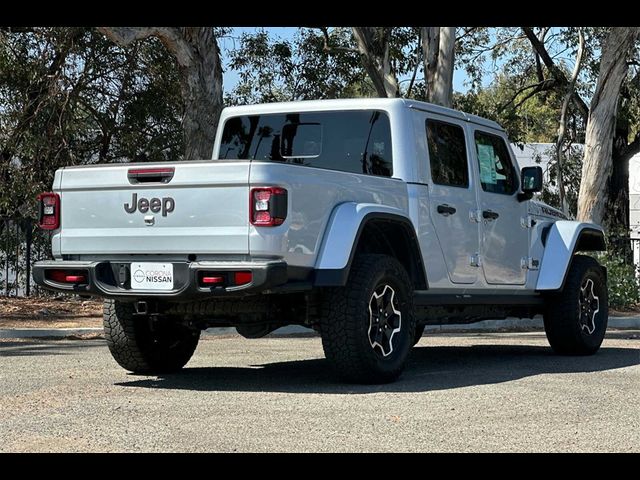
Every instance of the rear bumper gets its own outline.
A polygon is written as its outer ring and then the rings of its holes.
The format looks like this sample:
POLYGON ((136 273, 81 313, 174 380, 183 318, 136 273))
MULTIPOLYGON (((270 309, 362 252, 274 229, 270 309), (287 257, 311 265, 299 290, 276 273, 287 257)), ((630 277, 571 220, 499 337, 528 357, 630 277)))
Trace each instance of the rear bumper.
POLYGON ((172 262, 174 266, 174 289, 161 291, 139 290, 132 290, 129 285, 129 262, 56 261, 46 261, 36 262, 33 267, 33 277, 35 282, 44 288, 60 292, 90 295, 125 300, 134 300, 144 298, 152 298, 178 300, 185 300, 208 297, 216 297, 241 296, 260 293, 288 282, 287 263, 281 260, 256 259, 249 262, 204 261, 200 262, 172 262), (198 285, 198 275, 199 271, 214 271, 224 274, 239 271, 251 271, 252 281, 244 285, 208 286, 198 285), (82 270, 86 271, 86 281, 78 284, 61 283, 53 280, 46 274, 47 270, 82 270))

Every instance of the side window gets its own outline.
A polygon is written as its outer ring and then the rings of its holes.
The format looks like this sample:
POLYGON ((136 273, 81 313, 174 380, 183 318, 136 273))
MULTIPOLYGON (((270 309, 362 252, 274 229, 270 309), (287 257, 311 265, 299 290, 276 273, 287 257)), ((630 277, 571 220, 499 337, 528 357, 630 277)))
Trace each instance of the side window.
POLYGON ((432 179, 435 184, 466 188, 469 186, 469 179, 464 132, 460 126, 429 119, 426 122, 426 130, 432 179))
POLYGON ((474 135, 480 174, 480 180, 483 190, 488 192, 508 195, 512 195, 517 190, 518 184, 517 176, 510 157, 507 146, 502 138, 498 136, 479 131, 476 131, 474 135))

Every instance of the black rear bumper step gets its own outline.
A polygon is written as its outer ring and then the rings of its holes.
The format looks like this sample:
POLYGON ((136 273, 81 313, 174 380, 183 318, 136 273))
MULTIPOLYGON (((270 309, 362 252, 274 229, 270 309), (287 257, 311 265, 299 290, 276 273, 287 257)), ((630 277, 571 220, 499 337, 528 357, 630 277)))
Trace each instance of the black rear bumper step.
POLYGON ((177 300, 185 300, 216 296, 224 297, 231 296, 242 296, 258 293, 288 283, 287 262, 280 260, 265 260, 258 259, 249 262, 219 261, 185 262, 171 262, 174 267, 174 290, 134 290, 129 287, 127 276, 131 273, 123 273, 123 268, 128 268, 131 262, 111 261, 100 262, 94 261, 44 261, 36 262, 33 267, 33 277, 35 282, 44 288, 60 292, 90 295, 123 300, 134 300, 140 298, 163 298, 177 300), (215 286, 202 286, 198 284, 198 273, 202 271, 228 272, 247 271, 252 272, 252 282, 241 285, 215 286), (46 277, 46 270, 83 270, 87 272, 86 281, 78 284, 60 283, 46 277))

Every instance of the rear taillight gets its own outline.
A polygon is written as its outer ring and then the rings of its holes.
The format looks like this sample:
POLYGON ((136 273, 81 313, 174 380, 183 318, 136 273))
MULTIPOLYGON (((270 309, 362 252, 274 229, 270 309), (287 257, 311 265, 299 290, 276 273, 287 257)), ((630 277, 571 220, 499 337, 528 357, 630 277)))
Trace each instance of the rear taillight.
POLYGON ((58 283, 75 284, 87 283, 88 273, 86 270, 57 270, 54 269, 50 270, 45 270, 45 278, 58 283))
POLYGON ((39 203, 39 227, 46 230, 53 230, 59 228, 60 224, 60 198, 58 194, 51 192, 42 193, 37 196, 37 199, 39 203))
POLYGON ((257 188, 252 188, 250 192, 250 220, 252 225, 259 226, 276 226, 280 225, 285 221, 287 214, 287 199, 288 195, 286 189, 279 187, 261 187, 257 188))
POLYGON ((245 285, 251 283, 253 279, 252 272, 248 271, 225 272, 205 271, 198 271, 198 278, 199 286, 204 288, 211 287, 231 287, 245 285))

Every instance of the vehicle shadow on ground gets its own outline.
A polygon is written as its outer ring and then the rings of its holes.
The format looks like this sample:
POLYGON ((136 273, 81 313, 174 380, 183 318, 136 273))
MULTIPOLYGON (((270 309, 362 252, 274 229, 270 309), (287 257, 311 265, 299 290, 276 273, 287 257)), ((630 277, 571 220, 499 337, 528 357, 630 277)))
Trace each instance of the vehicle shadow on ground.
POLYGON ((0 342, 0 357, 27 356, 60 355, 69 355, 81 349, 87 349, 97 347, 104 347, 104 343, 101 339, 97 340, 63 340, 54 337, 49 339, 40 337, 39 339, 30 341, 5 341, 0 342))
POLYGON ((244 367, 186 368, 181 373, 116 383, 120 386, 157 389, 170 389, 204 391, 227 391, 350 394, 362 394, 382 392, 420 392, 452 389, 470 386, 500 383, 542 374, 575 373, 597 372, 631 366, 640 364, 640 350, 636 348, 601 348, 597 355, 585 357, 564 357, 555 355, 549 347, 532 346, 477 345, 464 347, 446 346, 419 346, 414 348, 404 373, 397 382, 385 385, 363 385, 341 384, 332 376, 325 359, 316 359, 273 363, 244 367))

